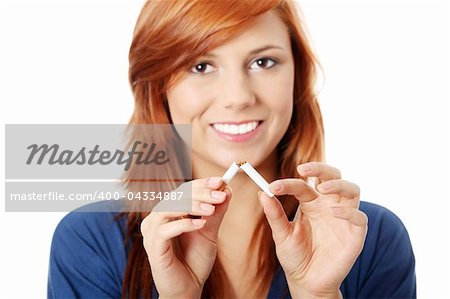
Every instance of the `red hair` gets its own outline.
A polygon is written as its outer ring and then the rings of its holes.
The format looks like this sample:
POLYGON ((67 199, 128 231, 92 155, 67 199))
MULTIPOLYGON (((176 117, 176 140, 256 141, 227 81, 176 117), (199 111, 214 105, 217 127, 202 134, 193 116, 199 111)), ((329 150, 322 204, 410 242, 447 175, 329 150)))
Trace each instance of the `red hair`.
MULTIPOLYGON (((273 9, 284 23, 289 32, 295 67, 294 94, 294 109, 289 127, 277 147, 277 155, 279 162, 279 177, 299 177, 296 171, 296 165, 310 161, 324 161, 324 136, 321 112, 314 93, 315 73, 317 62, 311 50, 293 2, 285 0, 227 0, 151 1, 145 3, 136 25, 129 55, 129 78, 135 101, 135 108, 129 124, 170 124, 171 120, 166 97, 167 90, 197 58, 232 38, 241 31, 256 17, 273 9)), ((133 212, 123 213, 128 217, 126 241, 128 248, 127 262, 124 276, 122 298, 151 297, 152 283, 151 271, 140 233, 140 222, 149 214, 133 212)), ((263 214, 250 243, 258 249, 259 258, 258 271, 260 275, 260 291, 268 286, 276 268, 276 256, 270 228, 263 214)), ((228 283, 218 257, 203 290, 202 298, 223 298, 228 283)), ((298 206, 298 201, 287 196, 280 200, 288 216, 293 217, 298 206)), ((174 246, 179 241, 175 237, 174 246)), ((177 249, 178 256, 183 254, 177 249)))

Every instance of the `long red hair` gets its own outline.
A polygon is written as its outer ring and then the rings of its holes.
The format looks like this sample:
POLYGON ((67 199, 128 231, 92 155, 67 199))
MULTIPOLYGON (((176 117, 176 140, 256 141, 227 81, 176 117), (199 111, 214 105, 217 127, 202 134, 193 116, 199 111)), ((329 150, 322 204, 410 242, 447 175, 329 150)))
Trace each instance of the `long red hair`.
MULTIPOLYGON (((216 1, 206 0, 154 1, 150 0, 144 4, 136 25, 129 55, 129 78, 135 101, 135 108, 129 124, 170 124, 171 120, 166 97, 166 90, 177 80, 178 76, 200 56, 231 39, 256 17, 273 9, 283 21, 289 31, 295 66, 294 107, 289 128, 278 145, 279 177, 299 177, 296 171, 296 165, 310 161, 324 161, 324 136, 321 112, 314 93, 315 73, 317 63, 308 43, 304 29, 292 1, 282 0, 226 0, 216 1)), ((126 244, 129 248, 123 283, 123 298, 151 297, 152 279, 150 268, 140 232, 140 223, 149 213, 130 212, 124 213, 127 218, 126 244)), ((258 269, 260 290, 269 285, 276 268, 276 256, 270 229, 263 215, 259 221, 258 229, 254 232, 251 244, 258 250, 259 260, 258 269)), ((224 273, 218 257, 203 290, 202 298, 223 298, 227 287, 227 278, 224 273)), ((298 206, 298 201, 287 196, 280 200, 288 216, 293 217, 298 206)), ((175 237, 174 248, 178 248, 175 237)), ((178 249, 177 255, 183 255, 178 249)))

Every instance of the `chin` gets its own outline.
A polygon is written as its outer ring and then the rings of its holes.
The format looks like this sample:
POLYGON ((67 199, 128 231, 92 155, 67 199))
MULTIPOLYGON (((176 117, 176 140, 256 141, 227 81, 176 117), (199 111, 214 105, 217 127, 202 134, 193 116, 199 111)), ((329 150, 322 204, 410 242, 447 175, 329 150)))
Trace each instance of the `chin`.
POLYGON ((256 167, 264 162, 264 160, 270 155, 262 156, 244 152, 234 152, 232 153, 224 153, 222 157, 216 160, 215 163, 219 164, 222 168, 226 168, 226 169, 234 162, 238 163, 239 162, 243 162, 245 161, 250 163, 251 164, 255 167, 256 167))

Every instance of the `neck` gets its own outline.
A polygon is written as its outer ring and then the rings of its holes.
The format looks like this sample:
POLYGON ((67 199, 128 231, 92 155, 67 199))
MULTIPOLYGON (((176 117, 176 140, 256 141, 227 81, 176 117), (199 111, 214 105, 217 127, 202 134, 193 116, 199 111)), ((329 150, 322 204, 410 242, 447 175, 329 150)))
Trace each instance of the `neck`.
MULTIPOLYGON (((219 230, 218 239, 218 256, 229 280, 231 289, 228 297, 233 297, 238 292, 245 290, 246 286, 257 284, 261 280, 259 265, 261 257, 257 253, 259 250, 260 242, 251 245, 251 241, 259 221, 263 215, 263 210, 259 203, 257 195, 260 189, 245 173, 241 171, 233 178, 229 185, 232 190, 232 198, 219 230)), ((279 177, 278 171, 277 158, 276 153, 272 153, 264 162, 259 165, 254 165, 256 169, 269 183, 279 177)), ((193 178, 199 178, 211 176, 222 176, 226 169, 219 167, 214 167, 196 159, 193 156, 193 178)), ((270 285, 266 290, 259 290, 267 296, 270 285)), ((245 293, 251 297, 257 297, 253 294, 245 293)))

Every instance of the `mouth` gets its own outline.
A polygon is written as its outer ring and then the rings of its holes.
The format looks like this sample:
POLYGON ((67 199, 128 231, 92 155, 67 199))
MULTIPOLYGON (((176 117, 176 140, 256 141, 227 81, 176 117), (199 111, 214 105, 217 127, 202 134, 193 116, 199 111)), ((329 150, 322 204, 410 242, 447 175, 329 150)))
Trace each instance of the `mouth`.
POLYGON ((247 121, 243 122, 235 123, 229 122, 217 123, 213 123, 212 126, 215 130, 221 133, 232 135, 241 135, 249 133, 255 130, 262 122, 263 121, 247 121))
POLYGON ((222 122, 212 123, 211 126, 216 133, 221 137, 229 141, 246 141, 250 139, 257 134, 263 122, 262 120, 246 120, 248 121, 234 122, 222 122))

